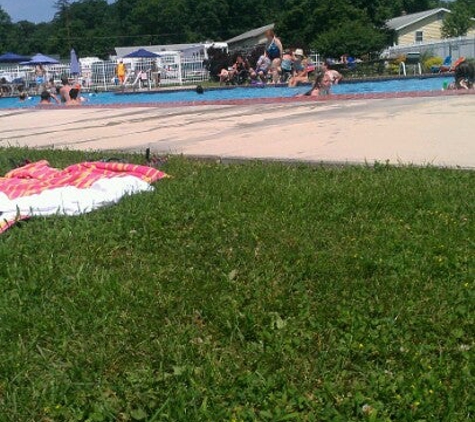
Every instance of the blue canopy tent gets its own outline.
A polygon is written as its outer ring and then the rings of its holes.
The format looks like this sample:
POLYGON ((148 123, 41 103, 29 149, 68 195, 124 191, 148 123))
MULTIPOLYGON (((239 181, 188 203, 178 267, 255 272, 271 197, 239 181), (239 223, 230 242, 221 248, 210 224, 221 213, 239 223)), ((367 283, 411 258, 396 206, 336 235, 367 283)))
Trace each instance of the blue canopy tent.
POLYGON ((29 58, 25 56, 20 55, 10 52, 8 52, 0 56, 0 63, 18 63, 23 62, 29 60, 29 58))
MULTIPOLYGON (((128 59, 132 58, 139 59, 147 59, 151 60, 156 58, 161 57, 159 54, 152 52, 142 48, 139 49, 128 54, 123 57, 124 58, 128 58, 128 59)), ((147 81, 149 91, 151 88, 150 81, 147 76, 147 81)), ((133 85, 134 85, 139 82, 139 78, 137 75, 137 78, 134 83, 133 85)))
POLYGON ((160 55, 142 48, 128 54, 123 57, 126 58, 147 58, 151 59, 159 57, 161 57, 160 55))
POLYGON ((40 53, 38 53, 29 60, 19 63, 22 65, 28 65, 32 66, 37 65, 47 65, 57 64, 61 63, 57 60, 53 58, 44 55, 40 53))
MULTIPOLYGON (((29 60, 20 63, 21 65, 28 66, 35 66, 52 65, 61 63, 59 61, 53 58, 44 55, 40 53, 38 53, 29 60)), ((42 69, 41 72, 36 74, 35 78, 36 88, 40 89, 46 82, 47 73, 42 69)))
POLYGON ((0 63, 14 65, 16 65, 16 72, 11 71, 8 73, 2 73, 2 89, 9 91, 12 96, 19 87, 24 85, 24 81, 20 72, 20 69, 18 65, 21 62, 29 59, 28 57, 16 54, 11 52, 8 52, 0 56, 0 63))

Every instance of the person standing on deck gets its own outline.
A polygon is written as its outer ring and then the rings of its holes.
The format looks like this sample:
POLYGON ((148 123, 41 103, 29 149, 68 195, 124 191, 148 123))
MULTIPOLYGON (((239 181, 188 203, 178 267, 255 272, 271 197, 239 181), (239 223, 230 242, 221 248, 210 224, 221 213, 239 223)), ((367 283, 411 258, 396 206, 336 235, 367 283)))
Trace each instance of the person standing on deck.
POLYGON ((283 47, 281 42, 279 38, 275 34, 274 29, 270 29, 266 31, 267 44, 266 49, 267 55, 271 62, 271 66, 270 69, 273 76, 273 82, 277 83, 278 79, 280 79, 281 70, 281 66, 283 51, 283 47))
POLYGON ((116 73, 117 77, 119 80, 120 84, 124 85, 126 76, 126 67, 122 60, 120 60, 116 68, 116 73))

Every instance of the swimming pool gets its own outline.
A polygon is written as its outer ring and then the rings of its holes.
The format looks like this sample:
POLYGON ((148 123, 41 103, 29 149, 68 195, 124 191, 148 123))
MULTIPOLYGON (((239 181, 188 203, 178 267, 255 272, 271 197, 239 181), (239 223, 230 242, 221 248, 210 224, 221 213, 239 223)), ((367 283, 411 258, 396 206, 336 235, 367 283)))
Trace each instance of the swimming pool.
MULTIPOLYGON (((118 94, 113 93, 83 94, 88 100, 87 104, 90 105, 151 104, 186 102, 221 101, 232 100, 268 98, 290 98, 309 90, 308 85, 295 88, 266 86, 264 87, 234 87, 223 89, 214 89, 206 91, 204 95, 200 95, 191 90, 186 90, 167 92, 146 92, 118 94)), ((418 78, 344 83, 333 87, 332 94, 392 93, 397 92, 440 91, 443 86, 444 82, 450 82, 454 79, 450 77, 439 77, 422 79, 418 78)), ((22 102, 15 98, 6 98, 0 99, 0 108, 14 108, 35 107, 39 102, 39 98, 35 97, 22 102)))

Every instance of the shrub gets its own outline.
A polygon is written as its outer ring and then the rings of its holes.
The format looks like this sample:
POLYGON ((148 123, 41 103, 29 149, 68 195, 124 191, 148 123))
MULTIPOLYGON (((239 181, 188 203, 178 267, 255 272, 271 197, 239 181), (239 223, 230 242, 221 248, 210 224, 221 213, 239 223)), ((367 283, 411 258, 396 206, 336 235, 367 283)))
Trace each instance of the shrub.
POLYGON ((443 59, 440 57, 431 57, 423 62, 423 67, 424 71, 430 71, 433 66, 437 66, 438 67, 442 65, 443 63, 443 59))

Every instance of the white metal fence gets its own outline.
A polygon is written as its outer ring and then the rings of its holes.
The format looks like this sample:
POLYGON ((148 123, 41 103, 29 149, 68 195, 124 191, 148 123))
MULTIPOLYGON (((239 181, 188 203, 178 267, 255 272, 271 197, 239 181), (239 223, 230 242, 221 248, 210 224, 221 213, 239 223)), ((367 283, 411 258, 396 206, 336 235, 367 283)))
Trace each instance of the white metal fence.
MULTIPOLYGON (((209 73, 204 66, 204 56, 182 57, 176 54, 163 54, 158 60, 144 59, 123 60, 126 65, 127 73, 123 87, 116 75, 117 61, 99 61, 82 66, 82 73, 78 76, 71 75, 69 63, 58 65, 45 66, 46 74, 43 80, 43 84, 52 79, 56 85, 60 84, 62 76, 66 76, 77 81, 86 90, 102 90, 106 91, 125 88, 136 90, 156 89, 162 86, 168 86, 200 83, 209 80, 209 73)), ((33 93, 42 89, 36 76, 34 67, 30 67, 11 65, 0 65, 0 85, 3 95, 16 95, 19 88, 33 93)))
POLYGON ((395 57, 403 55, 413 52, 418 52, 422 54, 426 53, 430 53, 436 56, 444 58, 450 55, 455 60, 461 57, 475 58, 475 36, 466 36, 468 37, 451 38, 440 41, 427 43, 414 44, 409 46, 395 46, 388 49, 389 57, 395 57))

